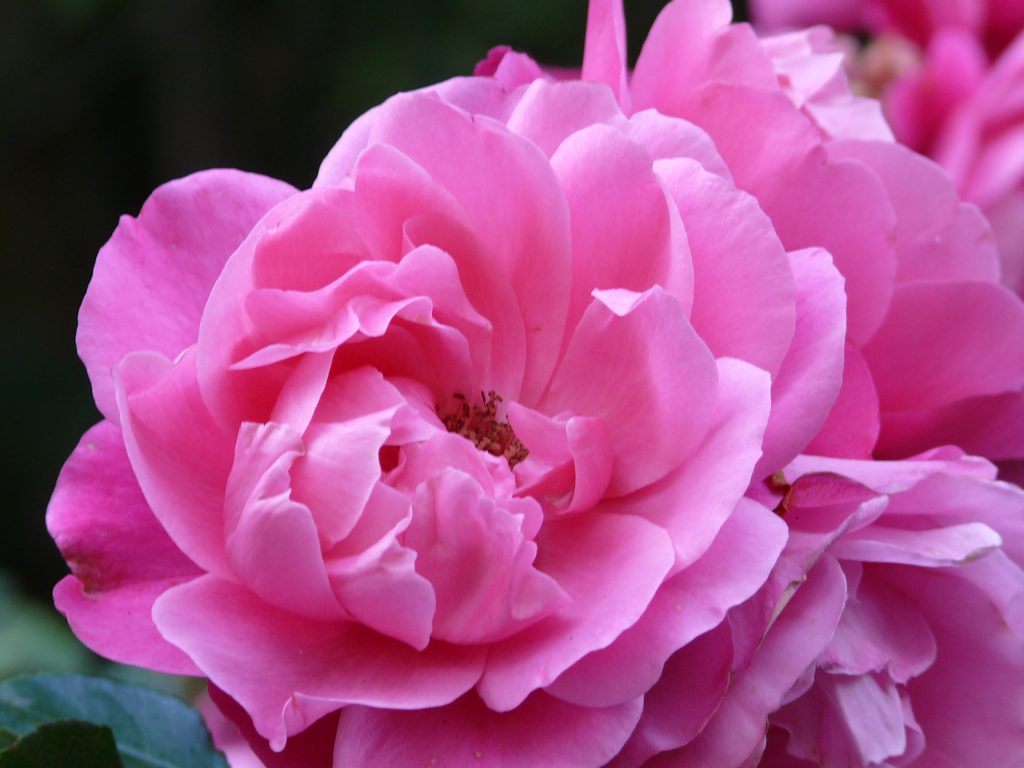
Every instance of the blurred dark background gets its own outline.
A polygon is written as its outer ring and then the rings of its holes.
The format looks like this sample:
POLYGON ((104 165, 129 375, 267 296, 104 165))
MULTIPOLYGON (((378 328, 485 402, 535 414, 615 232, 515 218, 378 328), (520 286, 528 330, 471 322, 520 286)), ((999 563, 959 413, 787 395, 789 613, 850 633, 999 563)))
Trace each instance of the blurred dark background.
MULTIPOLYGON (((74 352, 75 318, 97 253, 124 212, 135 215, 151 190, 163 182, 206 167, 227 166, 265 173, 304 188, 314 180, 320 159, 354 117, 391 94, 469 72, 491 46, 506 43, 552 65, 579 66, 587 8, 584 0, 520 0, 494 3, 475 0, 390 0, 386 2, 331 0, 0 0, 0 251, 3 324, 0 387, 7 458, 1 462, 6 500, 0 537, 0 678, 4 673, 4 633, 20 622, 14 603, 42 615, 49 609, 49 591, 66 569, 44 528, 44 510, 61 465, 85 429, 98 420, 85 373, 74 352)), ((663 0, 626 0, 631 52, 634 58, 663 0)), ((6 643, 8 649, 29 641, 19 634, 6 643)))

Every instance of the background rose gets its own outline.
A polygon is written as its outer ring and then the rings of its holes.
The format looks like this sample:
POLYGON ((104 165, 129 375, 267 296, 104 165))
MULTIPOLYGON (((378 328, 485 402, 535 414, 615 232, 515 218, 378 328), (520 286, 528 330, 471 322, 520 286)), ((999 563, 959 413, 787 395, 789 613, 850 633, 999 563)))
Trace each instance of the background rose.
POLYGON ((923 47, 927 46, 937 32, 946 29, 962 30, 981 42, 992 58, 1001 54, 1024 24, 1024 7, 1014 0, 967 0, 956 2, 943 0, 751 0, 750 5, 754 21, 769 32, 821 24, 827 24, 838 30, 851 32, 868 31, 874 34, 895 33, 923 47))
POLYGON ((766 30, 783 29, 793 25, 828 23, 841 30, 855 31, 863 25, 880 36, 861 53, 850 52, 848 62, 857 87, 882 98, 897 140, 938 161, 950 174, 962 197, 977 204, 992 222, 999 243, 1004 283, 1020 294, 1024 289, 1024 174, 1020 164, 1022 114, 1019 104, 1024 87, 1024 36, 1024 7, 1014 3, 873 3, 860 0, 839 5, 763 1, 752 6, 757 22, 766 30))

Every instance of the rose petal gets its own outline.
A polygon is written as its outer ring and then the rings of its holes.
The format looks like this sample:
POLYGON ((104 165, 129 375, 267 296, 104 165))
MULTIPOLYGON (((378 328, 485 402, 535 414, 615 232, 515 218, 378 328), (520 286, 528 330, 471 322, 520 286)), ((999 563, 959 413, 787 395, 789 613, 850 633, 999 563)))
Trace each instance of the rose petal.
POLYGON ((95 652, 122 663, 140 665, 171 674, 198 674, 195 664, 159 634, 151 619, 152 602, 167 589, 198 576, 202 572, 181 553, 160 526, 145 501, 130 466, 119 429, 106 420, 87 431, 62 470, 47 510, 46 526, 73 572, 58 584, 53 592, 56 606, 66 617, 77 637, 95 652))
POLYGON ((599 768, 615 755, 634 727, 642 709, 640 699, 607 709, 575 707, 539 692, 511 711, 502 714, 491 711, 472 693, 444 708, 402 712, 349 707, 342 712, 334 755, 336 765, 385 765, 397 768, 419 768, 424 765, 481 766, 485 768, 506 768, 512 766, 549 766, 553 768, 599 768))
POLYGON ((630 110, 627 65, 626 28, 622 0, 596 0, 588 5, 587 25, 581 79, 603 83, 610 87, 616 99, 626 112, 630 110))
POLYGON ((537 568, 552 577, 573 601, 550 617, 513 637, 491 647, 485 672, 477 688, 489 708, 505 712, 520 705, 532 691, 547 685, 586 654, 606 646, 638 620, 657 591, 672 564, 672 546, 664 531, 639 517, 593 513, 548 521, 540 534, 537 568))
POLYGON ((448 704, 470 688, 479 679, 486 655, 486 648, 455 648, 437 642, 421 653, 351 622, 316 622, 269 605, 241 586, 208 575, 167 591, 154 606, 154 619, 162 635, 186 652, 210 680, 246 708, 258 732, 270 741, 272 748, 280 751, 289 736, 300 732, 322 716, 350 703, 389 708, 421 708, 448 704))
POLYGON ((275 204, 296 192, 290 185, 267 177, 230 170, 206 170, 166 184, 154 191, 136 218, 122 217, 117 229, 97 257, 95 270, 80 311, 77 345, 91 380, 95 401, 105 417, 117 424, 119 419, 112 370, 129 352, 151 350, 172 359, 197 341, 202 309, 225 263, 260 217, 275 204))

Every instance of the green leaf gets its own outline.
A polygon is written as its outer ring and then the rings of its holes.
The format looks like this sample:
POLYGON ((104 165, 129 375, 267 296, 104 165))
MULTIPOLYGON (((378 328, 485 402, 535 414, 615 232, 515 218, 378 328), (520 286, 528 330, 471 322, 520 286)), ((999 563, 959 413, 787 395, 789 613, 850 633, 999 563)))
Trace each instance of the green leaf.
POLYGON ((208 732, 198 712, 177 698, 137 685, 77 675, 39 675, 14 678, 0 683, 0 727, 23 737, 43 724, 59 720, 74 719, 110 726, 125 768, 227 768, 227 761, 213 746, 208 732))
POLYGON ((119 757, 113 733, 109 727, 75 720, 65 720, 44 724, 17 740, 8 748, 0 752, 0 768, 52 768, 57 765, 63 768, 123 768, 123 764, 119 757))
POLYGON ((0 750, 1 750, 13 743, 18 738, 17 734, 5 729, 0 728, 0 750))

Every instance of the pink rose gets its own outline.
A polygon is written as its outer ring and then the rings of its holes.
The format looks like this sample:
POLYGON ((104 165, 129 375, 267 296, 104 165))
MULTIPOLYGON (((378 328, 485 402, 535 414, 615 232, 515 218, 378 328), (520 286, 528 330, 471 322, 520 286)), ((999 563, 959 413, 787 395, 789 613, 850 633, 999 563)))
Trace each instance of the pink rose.
POLYGON ((774 594, 788 527, 775 513, 780 474, 805 452, 871 464, 872 454, 904 457, 959 430, 972 449, 997 458, 1018 458, 1024 357, 1013 335, 1024 331, 1024 305, 999 284, 989 228, 973 206, 960 203, 940 169, 890 141, 874 109, 850 96, 833 60, 813 40, 775 49, 731 21, 726 0, 671 3, 657 20, 633 74, 626 73, 621 4, 594 0, 582 79, 556 80, 523 54, 498 50, 470 77, 394 97, 356 121, 327 156, 310 191, 234 171, 208 171, 158 188, 136 219, 125 218, 102 252, 80 315, 79 347, 105 420, 88 432, 60 475, 47 523, 72 569, 54 596, 82 641, 112 659, 210 679, 214 699, 269 765, 659 765, 698 755, 745 689, 733 679, 781 687, 744 709, 747 730, 729 746, 743 761, 759 751, 767 716, 822 650, 811 640, 776 670, 759 642, 805 626, 799 608, 840 583, 811 577, 786 609, 774 594))
MULTIPOLYGON (((888 23, 871 26, 883 35, 848 60, 858 87, 883 97, 886 115, 898 140, 937 161, 949 172, 962 198, 977 204, 991 221, 999 246, 1003 282, 1017 293, 1024 293, 1024 160, 1024 112, 1019 104, 1024 97, 1024 3, 925 3, 929 10, 916 9, 916 4, 889 3, 886 19, 905 19, 907 24, 888 23), (1001 55, 991 64, 989 56, 1001 55)), ((853 29, 856 25, 835 21, 828 4, 799 3, 793 6, 764 0, 754 8, 762 25, 768 30, 791 23, 834 23, 838 28, 853 29)), ((848 4, 872 19, 880 6, 855 0, 848 4)), ((765 42, 776 47, 800 33, 765 42)))
POLYGON ((1009 45, 1018 31, 1024 28, 1024 5, 1017 0, 750 0, 751 13, 757 24, 768 31, 786 30, 817 24, 827 24, 838 30, 854 32, 866 29, 874 34, 893 33, 911 40, 919 46, 926 47, 936 33, 944 29, 962 30, 980 41, 991 56, 995 57, 1009 45))
POLYGON ((791 535, 765 593, 779 595, 806 579, 767 636, 764 647, 787 658, 813 659, 789 690, 772 692, 784 706, 771 715, 764 766, 831 765, 866 766, 1017 765, 1024 745, 1024 493, 1017 486, 994 482, 995 467, 952 448, 944 448, 901 462, 869 462, 803 456, 786 469, 787 491, 782 507, 791 535), (804 617, 835 627, 827 632, 790 633, 786 623, 804 617))

